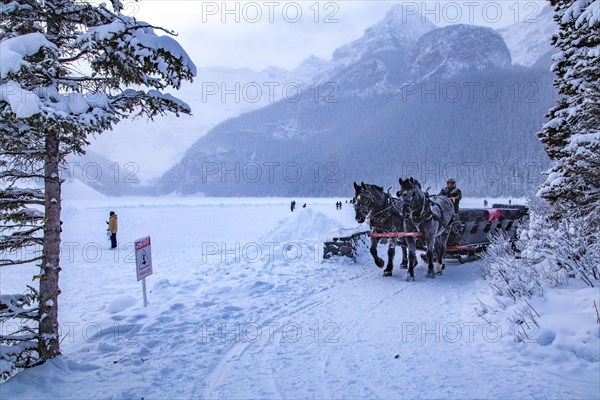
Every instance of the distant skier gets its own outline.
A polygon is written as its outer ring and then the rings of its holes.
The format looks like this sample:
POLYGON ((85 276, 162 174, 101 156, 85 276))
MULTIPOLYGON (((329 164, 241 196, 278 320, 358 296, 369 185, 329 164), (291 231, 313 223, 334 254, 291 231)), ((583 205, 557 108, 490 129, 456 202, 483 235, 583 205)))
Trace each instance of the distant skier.
POLYGON ((117 248, 117 240, 116 236, 118 231, 118 219, 117 215, 114 211, 110 211, 109 216, 109 221, 107 221, 108 226, 107 231, 110 232, 111 249, 113 249, 117 248))
POLYGON ((512 202, 510 198, 508 201, 509 205, 512 205, 512 202))
POLYGON ((296 204, 297 203, 293 200, 292 199, 290 207, 292 212, 294 211, 296 204))
POLYGON ((306 208, 307 204, 305 203, 304 203, 302 208, 306 208))
POLYGON ((485 198, 484 200, 484 208, 487 208, 488 206, 488 202, 485 198))

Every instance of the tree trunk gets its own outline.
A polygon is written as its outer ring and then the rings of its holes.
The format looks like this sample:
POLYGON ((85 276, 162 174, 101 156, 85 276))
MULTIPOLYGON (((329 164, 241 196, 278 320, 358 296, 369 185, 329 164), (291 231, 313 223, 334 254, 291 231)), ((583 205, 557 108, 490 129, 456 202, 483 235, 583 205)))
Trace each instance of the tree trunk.
POLYGON ((60 261, 61 199, 61 182, 59 176, 59 141, 58 132, 51 130, 46 133, 45 142, 44 177, 45 183, 45 214, 42 267, 42 277, 40 281, 40 313, 39 332, 40 336, 39 349, 39 355, 42 360, 47 360, 60 355, 60 343, 58 317, 58 297, 60 293, 59 282, 60 261))

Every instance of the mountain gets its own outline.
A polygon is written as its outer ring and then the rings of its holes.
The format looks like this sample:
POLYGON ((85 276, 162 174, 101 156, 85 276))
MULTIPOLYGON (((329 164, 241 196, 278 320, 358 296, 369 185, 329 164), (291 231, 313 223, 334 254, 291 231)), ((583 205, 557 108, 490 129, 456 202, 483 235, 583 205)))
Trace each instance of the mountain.
MULTIPOLYGON (((436 81, 468 69, 504 67, 507 59, 504 47, 490 29, 459 25, 439 29, 426 19, 399 4, 388 11, 381 21, 366 29, 362 37, 335 50, 331 61, 310 56, 291 71, 272 66, 261 71, 217 67, 199 68, 199 79, 181 89, 177 96, 184 99, 191 105, 194 115, 177 118, 158 118, 150 123, 144 120, 124 121, 115 127, 114 131, 105 132, 92 142, 89 150, 123 166, 135 164, 141 184, 153 184, 176 162, 184 157, 188 149, 201 137, 222 122, 268 106, 281 100, 287 103, 297 102, 293 91, 301 86, 300 95, 322 103, 334 102, 346 97, 363 97, 387 95, 400 96, 427 80, 436 81), (493 51, 486 50, 486 41, 478 39, 479 33, 493 44, 493 51), (441 36, 452 35, 452 40, 441 36), (472 49, 480 49, 479 54, 472 49)), ((547 71, 552 62, 550 58, 555 51, 550 47, 550 36, 558 30, 552 18, 552 8, 548 5, 535 17, 499 30, 510 52, 513 64, 547 71)), ((327 129, 323 127, 308 132, 292 121, 279 124, 280 128, 274 136, 290 137, 296 135, 307 137, 327 129)), ((114 188, 115 193, 121 193, 121 188, 114 188)), ((105 191, 113 192, 108 186, 105 191)))
POLYGON ((370 93, 392 93, 397 92, 402 80, 406 79, 410 68, 408 61, 410 55, 419 38, 437 27, 419 15, 407 11, 404 5, 400 4, 393 7, 388 11, 382 21, 366 29, 363 37, 335 50, 332 56, 332 62, 335 67, 334 73, 329 77, 330 81, 335 83, 338 96, 347 95, 364 95, 370 93))
POLYGON ((335 68, 334 64, 330 61, 322 59, 313 55, 312 55, 303 61, 293 70, 288 74, 291 76, 299 83, 309 83, 309 84, 318 82, 322 79, 327 77, 333 70, 335 68))
POLYGON ((488 28, 460 25, 437 29, 420 16, 402 17, 400 7, 394 7, 381 22, 366 30, 362 38, 336 50, 333 57, 331 74, 317 92, 312 88, 296 99, 286 99, 221 123, 191 146, 182 159, 161 178, 156 187, 158 193, 202 194, 216 196, 351 196, 353 181, 366 181, 395 187, 399 176, 414 176, 428 186, 439 189, 450 175, 457 178, 466 196, 523 195, 537 186, 548 163, 544 151, 535 134, 543 122, 545 113, 556 99, 551 73, 512 65, 509 51, 501 36, 488 28))
POLYGON ((422 36, 415 45, 410 61, 413 71, 413 77, 418 80, 426 80, 434 78, 446 79, 464 70, 481 70, 493 68, 508 68, 511 64, 511 55, 500 34, 489 28, 461 24, 457 24, 431 31, 422 36))
POLYGON ((103 156, 92 151, 88 151, 83 155, 72 155, 68 156, 63 168, 61 177, 65 180, 65 184, 72 184, 73 187, 77 187, 87 185, 89 190, 107 196, 121 196, 150 195, 154 192, 152 186, 144 186, 139 177, 139 167, 137 164, 130 162, 123 164, 110 160, 103 156))
MULTIPOLYGON (((182 158, 188 148, 202 136, 220 122, 260 108, 280 100, 286 93, 286 84, 298 85, 318 81, 316 76, 325 75, 331 68, 328 62, 311 56, 292 71, 274 67, 270 67, 260 71, 219 67, 206 67, 197 69, 199 78, 181 89, 177 96, 186 100, 193 110, 193 117, 184 115, 179 118, 159 118, 150 122, 143 120, 125 121, 115 127, 113 131, 105 132, 94 140, 89 148, 90 152, 100 155, 120 164, 135 164, 138 171, 138 178, 144 183, 150 183, 161 175, 178 160, 182 158)), ((115 188, 115 192, 120 192, 120 188, 115 188)))
POLYGON ((558 33, 558 26, 553 19, 553 8, 549 5, 543 8, 538 15, 532 18, 528 18, 523 21, 498 30, 511 52, 513 63, 529 67, 535 65, 540 59, 549 60, 549 53, 554 53, 558 52, 551 46, 551 39, 553 35, 558 33))
POLYGON ((418 38, 424 34, 436 28, 432 23, 418 15, 407 11, 405 5, 399 4, 390 9, 382 21, 366 29, 364 35, 359 39, 335 50, 332 57, 332 62, 339 65, 348 66, 354 64, 364 58, 374 59, 375 58, 385 58, 386 53, 395 57, 408 52, 415 44, 418 38))

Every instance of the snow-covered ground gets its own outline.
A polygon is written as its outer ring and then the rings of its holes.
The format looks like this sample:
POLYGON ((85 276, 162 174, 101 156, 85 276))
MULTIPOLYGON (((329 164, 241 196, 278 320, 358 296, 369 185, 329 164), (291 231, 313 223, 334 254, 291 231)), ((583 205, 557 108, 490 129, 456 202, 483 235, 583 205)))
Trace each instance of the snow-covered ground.
MULTIPOLYGON (((516 345, 500 323, 488 323, 476 315, 478 300, 488 289, 476 272, 477 263, 449 265, 443 277, 433 280, 424 279, 424 265, 418 266, 416 283, 404 282, 405 271, 396 268, 392 277, 385 278, 366 253, 355 263, 346 258, 321 262, 322 240, 329 230, 356 226, 353 210, 345 201, 341 211, 335 210, 335 199, 295 199, 299 205, 308 204, 291 214, 288 199, 138 198, 107 199, 66 184, 65 193, 60 308, 63 357, 22 373, 0 387, 2 399, 54 398, 472 398, 600 398, 599 331, 581 332, 585 319, 593 316, 573 310, 556 310, 561 301, 557 294, 534 303, 538 313, 553 312, 571 316, 567 324, 559 325, 560 318, 553 314, 547 327, 529 343, 516 345), (147 278, 149 306, 143 308, 141 283, 136 281, 132 241, 151 235, 154 274, 147 278), (110 252, 105 234, 107 216, 111 209, 119 214, 119 250, 110 252), (579 339, 579 349, 572 346, 579 339)), ((20 291, 37 271, 33 268, 4 268, 1 272, 0 288, 3 293, 20 291)), ((598 294, 597 289, 580 290, 582 308, 598 294)), ((464 206, 480 206, 483 199, 465 200, 464 206)))

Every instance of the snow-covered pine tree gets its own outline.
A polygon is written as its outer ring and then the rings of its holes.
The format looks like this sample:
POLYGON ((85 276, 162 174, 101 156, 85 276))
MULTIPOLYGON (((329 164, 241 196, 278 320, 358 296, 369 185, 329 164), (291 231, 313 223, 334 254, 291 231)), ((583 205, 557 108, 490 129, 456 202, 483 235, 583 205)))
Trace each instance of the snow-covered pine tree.
POLYGON ((552 42, 560 51, 553 69, 557 76, 555 83, 562 97, 548 115, 549 121, 538 135, 554 164, 547 179, 536 195, 529 199, 530 222, 519 229, 517 247, 520 251, 518 259, 513 250, 514 244, 502 238, 492 241, 480 269, 481 274, 488 282, 494 295, 493 302, 482 302, 478 308, 480 316, 511 308, 513 315, 507 319, 517 341, 529 339, 525 325, 532 323, 537 326, 536 312, 527 301, 532 295, 543 295, 548 288, 566 285, 571 281, 579 281, 591 287, 597 287, 600 276, 598 261, 600 254, 599 206, 600 128, 600 0, 549 0, 555 7, 555 19, 560 25, 559 35, 552 42))
MULTIPOLYGON (((0 268, 38 262, 42 261, 41 248, 43 244, 44 192, 30 183, 35 179, 42 182, 43 177, 43 149, 40 145, 43 141, 41 136, 30 130, 16 119, 7 104, 0 103, 0 264, 0 268)), ((39 323, 38 292, 30 286, 26 293, 9 294, 0 293, 0 323, 3 328, 0 334, 0 382, 9 378, 15 371, 38 363, 38 327, 39 323)))
POLYGON ((557 76, 555 85, 562 97, 548 115, 549 121, 538 135, 545 146, 547 153, 554 162, 546 182, 541 187, 539 195, 549 201, 554 209, 553 215, 555 219, 571 216, 576 218, 585 216, 595 222, 589 225, 597 227, 600 219, 600 139, 600 0, 549 0, 555 8, 555 19, 560 26, 559 34, 553 38, 553 45, 559 49, 560 53, 556 55, 553 70, 557 76))
MULTIPOLYGON (((152 117, 169 113, 191 113, 189 106, 178 99, 160 91, 169 87, 178 89, 184 80, 191 81, 196 72, 194 64, 168 31, 122 14, 123 6, 118 0, 111 0, 111 6, 71 0, 3 0, 0 4, 0 52, 2 59, 0 66, 0 164, 2 176, 0 199, 3 246, 16 250, 28 245, 41 244, 41 254, 28 258, 18 257, 19 262, 39 261, 40 273, 37 343, 38 359, 43 362, 60 354, 58 327, 58 308, 60 257, 61 181, 58 168, 68 154, 83 153, 90 136, 105 131, 123 119, 130 117, 152 117), (23 185, 23 178, 37 177, 42 179, 43 189, 36 189, 29 184, 23 185), (35 205, 40 206, 42 213, 35 213, 35 205)), ((16 299, 21 306, 24 299, 16 299)))
MULTIPOLYGON (((13 135, 5 134, 5 129, 11 125, 9 119, 2 119, 0 123, 0 268, 42 261, 41 255, 43 219, 44 192, 37 188, 27 187, 26 183, 32 179, 42 177, 40 170, 40 157, 42 153, 34 150, 35 146, 27 141, 28 135, 14 127, 13 135)), ((18 369, 36 364, 39 359, 38 352, 37 330, 39 317, 38 310, 38 292, 30 286, 27 293, 10 294, 0 293, 0 323, 3 328, 0 335, 0 383, 8 378, 18 369)))

